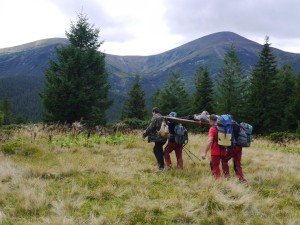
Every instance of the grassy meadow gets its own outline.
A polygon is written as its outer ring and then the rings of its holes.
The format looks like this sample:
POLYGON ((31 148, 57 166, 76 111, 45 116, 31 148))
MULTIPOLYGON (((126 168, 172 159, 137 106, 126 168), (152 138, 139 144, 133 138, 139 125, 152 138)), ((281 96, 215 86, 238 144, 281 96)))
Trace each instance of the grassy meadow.
MULTIPOLYGON (((157 172, 155 160, 152 150, 152 145, 142 140, 139 132, 125 135, 119 134, 114 134, 106 136, 94 134, 88 138, 85 134, 73 135, 69 132, 44 129, 39 125, 1 131, 0 154, 0 224, 204 224, 285 224, 296 225, 300 224, 300 143, 291 143, 285 147, 271 143, 263 139, 256 139, 251 148, 244 149, 243 156, 243 166, 247 184, 239 184, 232 171, 232 179, 215 181, 211 176, 208 159, 194 163, 184 154, 184 170, 172 170, 161 173, 157 172)), ((206 137, 202 135, 191 135, 188 149, 199 156, 206 141, 206 137)), ((173 152, 173 164, 176 164, 173 152)))

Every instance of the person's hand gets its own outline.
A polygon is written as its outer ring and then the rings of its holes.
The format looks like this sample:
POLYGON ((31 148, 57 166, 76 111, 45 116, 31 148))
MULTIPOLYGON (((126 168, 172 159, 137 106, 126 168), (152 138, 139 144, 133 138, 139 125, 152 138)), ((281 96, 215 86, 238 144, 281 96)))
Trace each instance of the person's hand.
POLYGON ((206 158, 206 153, 204 153, 206 152, 202 153, 201 157, 204 161, 206 158))

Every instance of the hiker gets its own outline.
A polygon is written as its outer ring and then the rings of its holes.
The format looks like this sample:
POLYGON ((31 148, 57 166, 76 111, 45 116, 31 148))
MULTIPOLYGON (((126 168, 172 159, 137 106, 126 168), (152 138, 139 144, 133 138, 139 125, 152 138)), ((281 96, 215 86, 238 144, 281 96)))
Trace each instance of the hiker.
POLYGON ((204 124, 208 124, 209 122, 209 113, 206 111, 201 112, 203 113, 190 115, 183 117, 182 118, 184 119, 196 121, 200 121, 204 124))
MULTIPOLYGON (((241 161, 242 157, 242 146, 240 146, 238 142, 236 143, 234 143, 233 146, 227 147, 227 155, 223 158, 222 159, 222 163, 224 170, 224 174, 226 178, 230 178, 230 175, 228 163, 230 159, 233 159, 233 164, 235 173, 240 182, 246 182, 243 173, 241 161)), ((234 140, 238 140, 240 131, 241 128, 240 128, 239 124, 234 121, 233 122, 233 133, 234 137, 233 138, 234 140)))
POLYGON ((157 161, 160 172, 164 170, 164 159, 163 146, 166 142, 167 139, 158 134, 158 132, 161 128, 164 119, 161 114, 160 110, 156 107, 152 109, 152 118, 150 123, 146 130, 145 130, 143 134, 143 138, 144 140, 147 136, 148 138, 148 142, 155 142, 154 146, 153 151, 157 161))
MULTIPOLYGON (((184 127, 180 124, 177 124, 173 122, 169 121, 168 122, 170 136, 168 140, 167 146, 165 147, 164 156, 165 162, 168 169, 172 169, 172 164, 170 154, 174 149, 176 155, 177 161, 177 168, 179 169, 183 169, 183 160, 182 153, 184 141, 185 141, 183 136, 182 140, 179 136, 180 134, 185 135, 184 132, 186 131, 184 127)), ((176 112, 172 112, 167 116, 172 117, 177 117, 177 113, 176 112)))
POLYGON ((218 117, 215 115, 210 115, 209 118, 210 129, 209 130, 209 139, 207 144, 201 156, 203 160, 205 159, 209 150, 211 149, 211 158, 210 165, 214 178, 216 179, 220 178, 221 175, 219 166, 221 161, 226 155, 226 148, 219 146, 218 141, 218 130, 216 126, 218 117))

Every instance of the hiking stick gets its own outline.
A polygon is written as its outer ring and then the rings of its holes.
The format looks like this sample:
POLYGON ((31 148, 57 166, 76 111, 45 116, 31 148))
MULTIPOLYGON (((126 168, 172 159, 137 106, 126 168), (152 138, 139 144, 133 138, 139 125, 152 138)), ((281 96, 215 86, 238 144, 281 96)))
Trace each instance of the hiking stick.
POLYGON ((197 157, 197 156, 184 146, 185 147, 183 147, 185 151, 187 151, 196 158, 200 161, 201 161, 201 159, 197 157))
POLYGON ((185 149, 183 149, 184 151, 191 160, 193 163, 193 164, 197 164, 196 163, 185 149))

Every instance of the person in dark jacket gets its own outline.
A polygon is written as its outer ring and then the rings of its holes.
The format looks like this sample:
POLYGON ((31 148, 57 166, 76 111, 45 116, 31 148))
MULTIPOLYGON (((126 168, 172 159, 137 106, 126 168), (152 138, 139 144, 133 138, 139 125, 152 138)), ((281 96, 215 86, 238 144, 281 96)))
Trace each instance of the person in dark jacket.
MULTIPOLYGON (((176 143, 175 138, 176 135, 175 128, 177 124, 170 121, 168 123, 170 135, 167 146, 165 147, 164 156, 167 168, 172 168, 172 164, 170 154, 174 149, 176 155, 177 161, 177 168, 179 169, 183 169, 183 162, 182 153, 183 145, 181 144, 176 143)), ((177 117, 177 113, 175 112, 171 112, 169 115, 169 117, 177 117)))
POLYGON ((143 136, 144 140, 147 136, 148 138, 148 142, 155 142, 154 146, 153 151, 156 158, 158 165, 160 171, 164 170, 164 159, 163 146, 166 142, 166 139, 157 134, 160 129, 164 118, 163 118, 159 109, 155 107, 152 111, 152 118, 150 123, 146 130, 144 131, 143 136))

